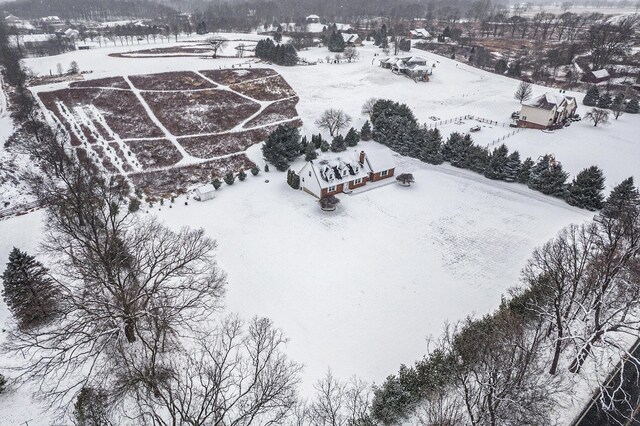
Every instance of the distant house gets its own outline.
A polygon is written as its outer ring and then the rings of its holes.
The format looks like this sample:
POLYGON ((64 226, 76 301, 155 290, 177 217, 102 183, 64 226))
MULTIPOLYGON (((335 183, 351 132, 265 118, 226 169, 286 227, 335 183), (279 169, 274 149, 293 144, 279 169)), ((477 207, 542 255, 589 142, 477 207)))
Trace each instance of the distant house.
POLYGON ((518 127, 522 127, 540 129, 550 129, 563 127, 566 119, 575 114, 577 107, 577 103, 575 98, 561 94, 546 93, 522 104, 519 118, 517 123, 518 127))
POLYGON ((408 33, 408 37, 412 39, 431 39, 432 37, 430 33, 425 29, 413 29, 415 30, 410 30, 408 33))
POLYGON ((404 74, 414 79, 420 79, 428 81, 429 77, 428 76, 432 74, 433 70, 432 66, 427 65, 427 61, 425 58, 418 56, 411 56, 413 57, 393 58, 389 58, 380 60, 380 66, 384 68, 391 69, 394 74, 404 74))
POLYGON ((18 29, 26 31, 31 31, 36 28, 27 21, 10 14, 5 17, 5 23, 9 26, 18 29))
POLYGON ((350 152, 334 153, 326 154, 316 160, 309 161, 297 173, 300 178, 300 189, 318 198, 341 193, 348 193, 357 188, 364 187, 367 183, 378 181, 392 177, 395 172, 395 163, 392 157, 384 151, 375 151, 367 154, 363 151, 358 152, 354 150, 350 152))
POLYGON ((196 198, 200 201, 206 201, 215 198, 215 187, 211 184, 207 184, 200 187, 196 188, 195 192, 196 198))
POLYGON ((345 46, 355 47, 357 46, 358 47, 362 46, 362 41, 358 35, 356 34, 352 34, 341 32, 341 34, 344 40, 345 46))
POLYGON ((316 15, 313 14, 306 17, 306 22, 309 23, 320 23, 320 17, 317 15, 316 15))
POLYGON ((587 71, 582 77, 582 81, 592 83, 599 83, 608 81, 610 79, 610 75, 606 69, 601 69, 599 70, 591 71, 587 71))

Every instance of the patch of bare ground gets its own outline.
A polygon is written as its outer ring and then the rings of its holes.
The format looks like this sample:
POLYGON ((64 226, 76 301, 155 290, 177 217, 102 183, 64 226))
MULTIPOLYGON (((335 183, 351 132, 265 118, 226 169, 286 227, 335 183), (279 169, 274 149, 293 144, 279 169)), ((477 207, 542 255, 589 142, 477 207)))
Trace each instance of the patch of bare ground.
POLYGON ((131 174, 130 177, 135 185, 140 188, 149 196, 166 196, 169 194, 179 194, 184 193, 194 186, 208 183, 215 177, 222 179, 229 172, 237 173, 242 170, 246 170, 256 166, 245 154, 239 154, 221 159, 211 160, 200 164, 142 173, 131 174))
POLYGON ((86 89, 66 89, 49 92, 40 92, 38 95, 47 109, 54 113, 62 122, 66 122, 59 112, 56 104, 57 100, 61 102, 70 110, 74 107, 93 104, 103 115, 109 127, 122 138, 161 137, 163 133, 148 116, 144 108, 132 91, 85 88, 86 89))
POLYGON ((294 118, 298 116, 296 108, 298 101, 298 96, 293 98, 275 102, 267 107, 257 116, 243 126, 248 129, 272 123, 294 118))
POLYGON ((268 68, 241 68, 239 69, 209 70, 199 71, 205 76, 217 82, 228 86, 250 80, 272 76, 279 74, 275 70, 268 68))
POLYGON ((116 77, 111 77, 89 80, 82 81, 78 81, 70 83, 69 87, 74 88, 109 88, 130 89, 128 84, 121 75, 116 77))
POLYGON ((179 162, 183 157, 172 142, 166 139, 154 139, 152 140, 147 140, 127 141, 126 144, 136 157, 144 169, 148 169, 172 166, 179 162))
POLYGON ((123 170, 128 173, 134 171, 133 167, 130 164, 130 160, 126 157, 132 158, 131 151, 129 151, 126 153, 121 149, 120 145, 116 142, 112 142, 108 144, 114 151, 117 156, 122 164, 123 170))
POLYGON ((141 90, 184 90, 211 89, 217 86, 204 79, 195 72, 170 72, 154 74, 128 76, 135 87, 141 90))
POLYGON ((297 95, 295 92, 281 75, 271 77, 267 77, 242 83, 235 84, 230 86, 231 89, 254 99, 264 101, 273 101, 297 95))
POLYGON ((143 97, 156 116, 173 135, 182 136, 203 133, 215 133, 229 130, 248 118, 261 108, 258 104, 231 92, 212 89, 195 92, 142 92, 143 97))

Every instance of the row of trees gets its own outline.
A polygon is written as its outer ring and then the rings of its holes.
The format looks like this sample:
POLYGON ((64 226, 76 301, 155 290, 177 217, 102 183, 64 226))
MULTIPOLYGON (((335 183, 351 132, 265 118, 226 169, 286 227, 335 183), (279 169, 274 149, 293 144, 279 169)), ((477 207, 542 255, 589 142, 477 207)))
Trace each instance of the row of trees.
POLYGON ((506 146, 502 145, 492 150, 475 144, 469 134, 452 133, 444 142, 438 128, 428 129, 418 124, 417 120, 408 106, 388 100, 369 101, 370 107, 365 108, 369 113, 373 129, 373 139, 381 142, 400 154, 420 159, 431 164, 440 164, 446 161, 456 167, 468 169, 484 175, 488 178, 522 183, 544 194, 562 198, 572 205, 591 210, 600 209, 604 187, 604 178, 601 170, 595 166, 583 170, 569 184, 568 179, 569 175, 563 169, 561 164, 551 155, 544 155, 535 162, 529 157, 521 161, 520 154, 516 151, 511 154, 506 146))
POLYGON ((640 107, 637 97, 633 96, 629 97, 626 92, 616 92, 613 97, 611 93, 607 92, 600 94, 599 86, 593 85, 589 87, 583 101, 583 105, 597 107, 601 109, 610 109, 614 115, 616 119, 625 112, 627 113, 636 114, 640 111, 640 107))
POLYGON ((298 61, 298 57, 296 49, 290 44, 275 44, 272 39, 268 38, 259 41, 256 46, 255 52, 255 56, 261 59, 275 63, 279 65, 292 66, 296 65, 298 61))
MULTIPOLYGON (((376 389, 372 403, 372 417, 383 424, 395 424, 411 416, 420 418, 423 424, 552 424, 553 411, 571 389, 574 380, 569 376, 579 373, 586 362, 590 362, 589 379, 607 376, 616 359, 632 356, 630 368, 637 368, 640 362, 627 352, 626 337, 637 338, 638 314, 640 306, 638 259, 640 255, 640 195, 631 177, 615 187, 592 222, 567 227, 555 238, 536 250, 524 269, 521 285, 513 289, 495 313, 477 319, 469 318, 445 329, 441 337, 432 343, 430 353, 411 367, 404 366, 376 389)), ((624 389, 625 374, 623 368, 619 376, 610 377, 613 385, 600 403, 607 414, 628 422, 634 413, 635 401, 624 389)))

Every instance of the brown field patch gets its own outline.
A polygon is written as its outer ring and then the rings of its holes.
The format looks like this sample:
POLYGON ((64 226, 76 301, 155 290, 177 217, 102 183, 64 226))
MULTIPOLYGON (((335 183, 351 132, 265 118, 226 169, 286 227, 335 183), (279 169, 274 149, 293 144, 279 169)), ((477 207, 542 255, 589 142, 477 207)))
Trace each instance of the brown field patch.
POLYGON ((228 86, 250 80, 272 76, 279 74, 275 70, 268 68, 254 68, 250 69, 244 68, 240 69, 210 70, 199 71, 204 75, 214 81, 228 86))
POLYGON ((87 88, 82 89, 66 89, 50 92, 42 92, 38 94, 44 105, 58 117, 61 121, 65 122, 56 105, 56 101, 60 101, 68 108, 93 104, 103 115, 109 127, 122 138, 159 137, 164 135, 149 117, 136 96, 130 91, 87 88))
MULTIPOLYGON (((205 136, 199 136, 184 138, 179 138, 179 142, 189 154, 195 157, 204 159, 221 156, 243 151, 255 144, 264 141, 272 131, 276 129, 277 125, 263 127, 256 129, 219 135, 205 136)), ((299 119, 287 124, 296 127, 302 126, 302 122, 299 119)))
POLYGON ((229 87, 233 90, 257 100, 266 101, 274 101, 297 95, 291 87, 281 75, 276 76, 263 78, 247 82, 235 84, 229 87))
POLYGON ((213 89, 197 92, 143 92, 142 95, 154 113, 163 124, 173 135, 182 136, 203 133, 215 133, 230 130, 259 110, 259 105, 236 94, 226 91, 213 89))
POLYGON ((147 194, 153 196, 164 196, 175 193, 179 194, 187 192, 193 186, 209 183, 215 177, 222 179, 226 173, 230 171, 234 173, 252 168, 256 165, 243 154, 239 154, 233 156, 209 161, 194 165, 149 172, 131 174, 130 176, 135 185, 140 188, 147 194))
POLYGON ((272 123, 294 118, 298 116, 296 108, 299 99, 296 97, 276 102, 267 107, 257 116, 243 126, 248 129, 272 123))
POLYGON ((170 72, 154 74, 138 75, 128 77, 131 82, 137 89, 144 90, 184 90, 211 89, 217 86, 206 80, 194 72, 184 71, 186 72, 170 72))
POLYGON ((130 89, 129 84, 125 81, 123 77, 119 76, 115 77, 110 77, 98 79, 79 81, 70 83, 69 87, 74 88, 111 88, 130 89))
POLYGON ((135 155, 142 167, 146 169, 165 167, 174 165, 182 159, 182 156, 172 142, 166 139, 155 139, 151 140, 127 141, 126 144, 135 155))

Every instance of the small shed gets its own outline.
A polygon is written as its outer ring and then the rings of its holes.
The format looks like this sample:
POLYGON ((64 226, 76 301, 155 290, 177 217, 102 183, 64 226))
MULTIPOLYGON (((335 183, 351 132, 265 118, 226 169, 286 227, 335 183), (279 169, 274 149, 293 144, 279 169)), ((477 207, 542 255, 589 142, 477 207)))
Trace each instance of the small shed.
POLYGON ((215 187, 211 184, 207 184, 195 189, 195 192, 196 196, 199 201, 206 201, 215 198, 215 187))
POLYGON ((610 79, 610 75, 606 69, 602 69, 596 70, 586 72, 583 76, 582 80, 585 82, 594 83, 599 83, 607 81, 610 79))

